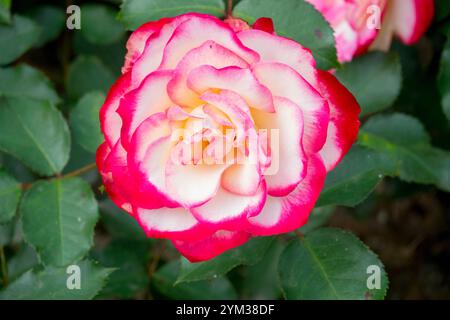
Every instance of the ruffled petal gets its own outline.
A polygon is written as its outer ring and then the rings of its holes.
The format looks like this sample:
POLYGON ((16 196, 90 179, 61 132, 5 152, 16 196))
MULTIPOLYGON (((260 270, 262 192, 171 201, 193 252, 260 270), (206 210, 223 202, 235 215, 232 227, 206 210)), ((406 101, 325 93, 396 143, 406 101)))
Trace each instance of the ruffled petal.
POLYGON ((173 145, 169 123, 164 113, 157 113, 146 119, 138 128, 133 136, 130 146, 128 156, 128 164, 134 179, 135 187, 135 205, 144 208, 151 209, 160 208, 164 206, 171 207, 176 207, 180 205, 169 196, 166 188, 165 173, 166 164, 169 160, 171 149, 173 145))
POLYGON ((186 54, 193 49, 198 47, 211 40, 233 52, 251 65, 259 60, 259 55, 252 50, 244 46, 233 31, 227 24, 220 20, 211 16, 203 15, 205 16, 193 17, 181 23, 176 29, 165 47, 162 61, 160 69, 174 69, 186 54))
POLYGON ((166 174, 166 188, 172 199, 181 204, 183 207, 188 208, 199 206, 205 203, 215 196, 220 184, 220 178, 223 172, 229 165, 225 163, 221 164, 214 164, 210 165, 206 164, 182 164, 170 159, 166 167, 165 176, 166 174))
POLYGON ((218 230, 212 235, 202 240, 196 242, 178 241, 172 241, 176 249, 191 262, 196 262, 208 260, 226 251, 243 244, 249 240, 250 236, 247 232, 218 230))
POLYGON ((314 153, 319 151, 323 146, 326 140, 326 135, 329 119, 329 109, 328 105, 319 92, 315 89, 296 71, 285 64, 275 63, 260 63, 254 66, 254 73, 260 82, 264 85, 269 88, 273 95, 289 99, 300 107, 303 114, 304 124, 304 133, 303 144, 304 148, 307 153, 314 153))
POLYGON ((211 235, 214 231, 203 224, 199 223, 188 210, 181 208, 163 208, 151 210, 139 208, 135 208, 136 213, 135 214, 137 220, 144 230, 148 237, 157 238, 165 238, 173 240, 192 241, 197 241, 211 235))
POLYGON ((254 23, 252 27, 254 29, 264 31, 268 33, 273 34, 275 33, 273 20, 271 18, 265 17, 260 17, 262 18, 258 18, 254 23))
POLYGON ((360 123, 359 118, 360 108, 358 103, 352 94, 330 73, 323 71, 319 71, 319 76, 321 83, 323 96, 328 100, 330 109, 330 122, 327 133, 327 139, 325 144, 320 152, 320 154, 328 171, 332 170, 339 162, 348 151, 357 138, 360 123))
POLYGON ((272 95, 266 87, 260 84, 250 70, 233 66, 220 69, 217 69, 209 65, 203 65, 193 70, 189 74, 187 81, 188 87, 200 94, 210 89, 223 89, 232 91, 238 94, 245 99, 247 103, 250 107, 268 112, 274 112, 273 100, 272 95))
POLYGON ((274 197, 268 196, 263 210, 256 216, 249 218, 249 226, 247 231, 254 235, 262 236, 267 235, 279 234, 292 231, 300 227, 305 224, 311 211, 314 207, 324 183, 326 175, 326 170, 319 156, 314 155, 309 159, 307 173, 305 177, 295 190, 285 197, 274 197))
POLYGON ((100 123, 102 132, 104 133, 105 139, 111 149, 115 145, 120 137, 120 132, 122 124, 122 121, 118 113, 116 112, 119 106, 120 101, 125 94, 130 90, 131 78, 131 73, 127 73, 118 78, 118 79, 113 85, 110 89, 105 101, 100 110, 100 123))
POLYGON ((197 220, 204 224, 209 225, 215 229, 241 230, 245 227, 247 218, 258 214, 263 209, 266 198, 266 187, 264 181, 262 181, 256 193, 251 196, 243 196, 229 192, 222 188, 220 188, 215 196, 206 203, 201 206, 195 208, 191 208, 190 210, 197 220))
POLYGON ((237 66, 243 68, 250 66, 243 59, 231 51, 213 41, 207 41, 202 45, 192 50, 186 54, 178 65, 173 79, 170 82, 168 86, 168 92, 172 100, 178 105, 186 107, 193 107, 201 104, 197 94, 187 86, 187 79, 191 70, 202 65, 209 65, 218 68, 222 68, 230 66, 237 66))
POLYGON ((254 113, 254 120, 259 127, 266 128, 270 137, 271 163, 264 173, 268 188, 269 195, 278 197, 285 196, 295 189, 306 174, 306 167, 307 159, 302 147, 303 129, 303 117, 302 112, 298 106, 291 101, 285 98, 275 97, 275 104, 276 112, 271 114, 260 112, 254 113))
POLYGON ((141 55, 145 48, 146 42, 150 36, 154 33, 159 31, 163 26, 172 21, 172 18, 162 18, 161 20, 148 22, 144 24, 134 31, 130 36, 126 44, 127 52, 124 65, 122 68, 122 73, 128 72, 133 66, 135 62, 141 55))
POLYGON ((260 56, 260 62, 276 62, 288 65, 289 66, 296 71, 315 88, 317 88, 316 64, 310 50, 304 47, 292 40, 274 35, 260 30, 246 30, 238 33, 238 36, 244 45, 257 52, 260 56))
POLYGON ((138 88, 130 92, 121 100, 120 105, 117 111, 122 119, 122 123, 121 136, 124 147, 127 148, 136 129, 142 122, 153 114, 166 111, 173 103, 170 99, 167 93, 167 85, 172 77, 172 72, 168 71, 158 71, 149 75, 138 88))

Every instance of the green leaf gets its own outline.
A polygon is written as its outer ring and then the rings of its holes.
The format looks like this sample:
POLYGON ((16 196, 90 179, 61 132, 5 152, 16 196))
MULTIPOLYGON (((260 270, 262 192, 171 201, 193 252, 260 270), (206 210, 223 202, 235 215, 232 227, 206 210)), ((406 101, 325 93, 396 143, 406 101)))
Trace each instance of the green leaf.
POLYGON ((42 100, 46 100, 55 104, 59 104, 60 99, 51 82, 42 72, 30 66, 21 63, 20 65, 12 67, 0 69, 0 94, 8 96, 16 96, 33 98, 42 100))
POLYGON ((68 127, 60 112, 50 102, 22 97, 8 97, 0 96, 0 150, 8 153, 19 159, 33 170, 42 175, 49 176, 61 172, 68 160, 70 148, 70 139, 68 127))
POLYGON ((20 208, 22 216, 24 236, 27 241, 35 247, 41 259, 45 264, 59 266, 63 266, 80 259, 84 256, 93 244, 94 227, 98 218, 97 203, 89 185, 83 180, 79 178, 59 179, 49 181, 40 181, 36 183, 24 194, 20 208))
POLYGON ((385 175, 391 174, 395 171, 395 167, 390 157, 382 153, 355 145, 343 159, 339 165, 332 171, 328 173, 324 187, 318 200, 316 206, 334 205, 355 206, 364 200, 370 194, 385 175))
POLYGON ((146 264, 148 259, 149 248, 149 244, 143 241, 127 240, 114 240, 104 248, 95 250, 93 254, 94 258, 100 262, 103 266, 117 268, 115 272, 110 277, 108 282, 99 295, 101 297, 127 299, 131 299, 135 297, 137 293, 145 291, 148 286, 149 280, 146 264))
POLYGON ((117 207, 110 199, 100 202, 101 221, 109 233, 111 235, 116 238, 126 239, 143 240, 147 240, 145 233, 136 220, 133 218, 126 212, 117 207))
POLYGON ((71 275, 66 272, 67 268, 49 267, 39 270, 30 270, 21 276, 4 290, 0 292, 0 299, 7 300, 85 300, 94 298, 104 285, 109 275, 114 270, 109 268, 103 268, 97 263, 85 259, 77 264, 80 268, 81 282, 80 289, 69 289, 67 286, 68 277, 71 275))
POLYGON ((21 185, 11 176, 5 172, 0 171, 0 223, 8 222, 14 217, 19 201, 21 194, 21 185))
POLYGON ((92 56, 79 56, 69 67, 67 82, 66 88, 70 97, 73 98, 78 98, 89 92, 97 90, 106 93, 114 81, 114 76, 110 70, 96 57, 92 56))
POLYGON ((315 208, 313 209, 308 218, 308 222, 304 226, 299 229, 302 233, 307 233, 312 231, 326 224, 331 216, 335 210, 335 206, 323 206, 325 207, 315 208))
POLYGON ((273 237, 257 237, 252 239, 245 244, 241 246, 228 251, 210 260, 196 263, 191 263, 182 257, 181 270, 176 283, 176 284, 184 282, 203 280, 207 279, 211 279, 225 274, 234 268, 240 265, 251 265, 257 263, 263 256, 274 239, 273 237))
POLYGON ((36 253, 32 247, 24 243, 23 242, 20 248, 17 253, 15 253, 12 257, 8 259, 8 265, 7 263, 8 273, 9 279, 12 281, 30 269, 34 267, 38 264, 38 258, 36 253))
POLYGON ((442 54, 441 61, 440 70, 438 78, 439 87, 442 99, 442 105, 445 115, 450 122, 450 36, 446 43, 444 50, 442 54))
POLYGON ((127 29, 134 30, 146 22, 157 20, 164 17, 170 17, 190 12, 196 12, 208 14, 220 17, 225 15, 225 8, 223 0, 192 0, 188 1, 182 0, 124 0, 119 14, 119 18, 124 24, 127 29))
POLYGON ((365 124, 360 132, 359 138, 359 142, 365 146, 381 153, 384 157, 388 157, 390 162, 395 166, 394 175, 408 182, 413 182, 427 184, 433 184, 445 191, 450 191, 450 152, 432 147, 429 143, 430 139, 428 135, 420 122, 413 117, 401 114, 393 114, 391 115, 380 115, 373 117, 365 124))
POLYGON ((376 300, 383 299, 386 294, 388 284, 388 280, 382 264, 378 258, 368 247, 352 234, 338 229, 322 228, 314 231, 298 239, 293 240, 286 248, 281 256, 278 269, 282 288, 287 299, 313 300, 320 299, 372 299, 376 300), (371 284, 369 270, 370 266, 374 266, 380 270, 380 288, 369 289, 367 284, 371 284))
POLYGON ((180 299, 193 300, 232 300, 237 299, 237 293, 228 279, 224 277, 218 277, 211 280, 198 281, 193 283, 186 283, 174 284, 180 268, 180 261, 176 260, 168 263, 155 272, 152 278, 152 284, 153 288, 166 298, 178 300, 180 299))
POLYGON ((241 270, 237 269, 241 275, 241 277, 238 282, 241 287, 239 290, 243 299, 260 300, 265 300, 280 299, 281 294, 277 272, 278 263, 281 253, 285 247, 285 245, 281 239, 277 238, 271 245, 261 260, 254 265, 242 267, 241 270))
POLYGON ((15 225, 16 225, 15 221, 11 221, 5 224, 0 224, 0 246, 4 246, 10 243, 13 239, 15 231, 15 225))
POLYGON ((113 43, 119 40, 124 35, 125 31, 120 22, 116 20, 117 12, 109 6, 98 4, 86 4, 81 7, 82 16, 81 23, 81 33, 87 40, 94 44, 105 45, 113 43))
POLYGON ((278 35, 290 38, 311 50, 317 62, 319 68, 326 70, 337 67, 339 65, 337 61, 334 36, 333 31, 322 15, 310 4, 302 0, 288 0, 278 1, 256 0, 241 0, 233 10, 233 16, 246 20, 249 24, 253 24, 259 17, 269 17, 273 19, 275 30, 278 35))
POLYGON ((9 24, 11 21, 11 14, 10 10, 11 4, 11 0, 0 0, 0 23, 3 24, 9 24))
POLYGON ((85 149, 90 152, 95 153, 98 147, 103 141, 104 139, 100 129, 99 114, 100 109, 105 99, 105 95, 100 92, 92 92, 84 95, 78 102, 74 109, 72 110, 70 118, 70 124, 77 142, 85 149))
POLYGON ((126 46, 126 37, 124 36, 120 39, 114 43, 107 45, 97 45, 93 44, 84 38, 82 34, 78 32, 74 34, 73 41, 73 49, 77 55, 88 55, 95 56, 103 62, 103 64, 113 71, 114 75, 119 76, 124 62, 124 57, 127 51, 126 46))
POLYGON ((66 15, 63 9, 59 7, 51 5, 40 5, 33 8, 29 13, 28 11, 27 16, 34 20, 38 25, 42 27, 42 31, 34 47, 40 47, 51 41, 55 40, 61 33, 64 29, 66 25, 66 15))
POLYGON ((39 38, 41 30, 39 26, 30 19, 15 14, 12 19, 12 23, 9 25, 0 25, 0 49, 1 53, 0 58, 0 65, 5 65, 12 62, 18 58, 29 49, 36 44, 39 38))
POLYGON ((344 65, 336 71, 335 75, 354 95, 362 108, 361 116, 380 111, 389 107, 393 104, 400 92, 402 81, 402 72, 399 58, 396 53, 389 53, 373 52, 362 56, 344 65))

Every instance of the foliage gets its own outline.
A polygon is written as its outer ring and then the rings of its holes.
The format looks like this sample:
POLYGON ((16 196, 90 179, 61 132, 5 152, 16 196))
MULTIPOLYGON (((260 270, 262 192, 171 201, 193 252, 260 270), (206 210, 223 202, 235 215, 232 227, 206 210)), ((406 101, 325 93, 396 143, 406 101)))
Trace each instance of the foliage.
POLYGON ((63 4, 42 4, 38 1, 0 0, 0 246, 5 267, 1 272, 0 299, 81 299, 106 298, 231 299, 239 298, 330 299, 384 299, 388 291, 388 276, 382 262, 372 250, 347 230, 325 227, 338 206, 361 207, 371 201, 370 194, 389 177, 450 192, 450 129, 450 35, 448 6, 440 11, 427 39, 428 51, 418 46, 407 48, 397 43, 389 53, 373 52, 359 57, 352 62, 341 65, 337 62, 333 32, 320 13, 303 0, 268 1, 264 0, 237 0, 232 14, 252 23, 259 17, 273 17, 276 32, 297 41, 311 49, 320 69, 333 69, 337 78, 354 94, 362 109, 359 139, 344 159, 327 177, 324 188, 307 224, 295 232, 280 236, 254 238, 244 245, 205 262, 191 263, 178 255, 168 241, 148 239, 133 218, 111 203, 102 189, 98 174, 93 170, 96 149, 103 139, 100 132, 98 114, 109 88, 120 71, 127 36, 144 22, 191 11, 225 17, 227 6, 224 0, 161 0, 85 1, 82 7, 81 31, 65 29, 66 9, 63 4), (67 290, 67 267, 76 264, 82 269, 82 290, 67 290), (372 290, 367 288, 368 266, 377 266, 381 271, 381 286, 372 290), (417 96, 421 88, 436 95, 425 101, 417 96), (425 85, 418 74, 430 80, 425 85), (417 54, 423 59, 412 59, 417 54))

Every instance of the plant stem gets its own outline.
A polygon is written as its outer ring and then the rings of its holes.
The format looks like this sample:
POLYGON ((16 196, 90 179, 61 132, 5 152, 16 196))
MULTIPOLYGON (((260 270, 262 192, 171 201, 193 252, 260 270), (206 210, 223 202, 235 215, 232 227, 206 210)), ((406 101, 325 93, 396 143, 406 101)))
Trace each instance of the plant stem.
MULTIPOLYGON (((60 179, 70 178, 73 177, 78 176, 96 168, 96 163, 90 163, 90 164, 75 170, 64 175, 57 175, 54 177, 49 179, 49 180, 60 179)), ((32 184, 33 183, 23 183, 21 187, 22 187, 22 190, 26 190, 30 188, 32 184)))
POLYGON ((6 262, 5 253, 4 255, 4 250, 3 246, 0 246, 0 263, 1 267, 2 279, 3 287, 5 287, 7 286, 9 282, 8 273, 6 262))
POLYGON ((231 18, 232 17, 233 1, 234 0, 229 0, 227 1, 226 16, 227 18, 231 18))
POLYGON ((96 168, 96 163, 90 163, 90 164, 68 173, 59 177, 60 178, 62 179, 67 178, 78 176, 85 173, 90 171, 96 168))

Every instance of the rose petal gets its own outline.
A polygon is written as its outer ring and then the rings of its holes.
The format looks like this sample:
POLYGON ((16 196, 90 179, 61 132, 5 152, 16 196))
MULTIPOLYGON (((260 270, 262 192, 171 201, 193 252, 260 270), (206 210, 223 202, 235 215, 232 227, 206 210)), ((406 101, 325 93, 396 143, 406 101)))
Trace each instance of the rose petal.
POLYGON ((226 251, 243 244, 249 240, 250 236, 247 232, 218 230, 212 235, 202 240, 196 242, 180 241, 175 240, 173 243, 176 249, 191 262, 197 262, 210 259, 226 251))
POLYGON ((259 60, 258 54, 252 50, 244 46, 229 26, 221 20, 210 16, 205 15, 203 16, 193 17, 183 22, 178 26, 164 49, 163 59, 160 68, 163 69, 174 69, 187 53, 193 49, 198 47, 211 40, 233 52, 250 64, 254 63, 259 60))
POLYGON ((239 195, 229 192, 220 187, 215 197, 199 207, 189 209, 197 220, 205 224, 210 225, 216 229, 240 230, 245 227, 247 218, 258 214, 263 209, 266 198, 266 187, 264 181, 262 181, 256 193, 251 196, 245 196, 239 195))
POLYGON ((221 69, 217 69, 209 65, 203 65, 192 70, 189 74, 187 81, 188 87, 200 94, 212 88, 215 89, 223 89, 232 91, 238 94, 245 99, 249 106, 253 108, 263 110, 267 112, 274 112, 272 93, 267 88, 260 84, 250 70, 232 66, 233 67, 226 67, 221 69))
POLYGON ((294 103, 299 106, 302 111, 304 120, 304 133, 303 144, 304 148, 307 153, 314 153, 319 151, 323 146, 326 140, 326 135, 329 118, 329 109, 328 105, 319 92, 315 89, 293 69, 286 65, 278 63, 260 63, 254 66, 254 73, 260 82, 264 85, 269 88, 273 95, 289 99, 294 103))
POLYGON ((254 30, 246 30, 238 33, 238 37, 244 45, 257 52, 260 56, 260 62, 276 62, 288 65, 295 70, 315 88, 317 88, 316 70, 315 67, 316 63, 309 49, 305 48, 296 42, 292 40, 274 35, 263 31, 252 29, 254 30))
POLYGON ((122 73, 128 72, 133 66, 135 62, 141 55, 145 48, 146 42, 150 36, 154 33, 159 31, 163 26, 172 21, 172 18, 162 18, 161 20, 148 22, 144 24, 134 31, 130 36, 126 44, 127 52, 124 65, 122 68, 122 73))
POLYGON ((165 238, 173 240, 196 241, 202 239, 212 234, 214 232, 204 225, 199 223, 188 210, 181 208, 164 208, 152 210, 137 208, 135 214, 138 221, 146 233, 147 237, 158 238, 165 238))
POLYGON ((203 102, 198 98, 198 94, 188 88, 187 82, 187 78, 191 70, 202 65, 210 65, 216 68, 222 68, 230 66, 247 67, 249 66, 244 60, 228 49, 212 41, 208 41, 199 47, 192 50, 186 54, 178 65, 173 79, 170 82, 168 86, 168 92, 172 100, 178 105, 186 107, 194 107, 199 105, 203 102))
POLYGON ((249 226, 247 231, 254 235, 260 236, 278 234, 289 232, 294 230, 305 224, 311 211, 314 207, 324 183, 326 175, 326 170, 319 156, 313 155, 309 160, 306 176, 293 192, 286 197, 281 198, 277 197, 267 197, 265 206, 261 212, 256 216, 249 218, 249 226))
POLYGON ((127 73, 118 78, 118 79, 112 86, 107 96, 105 101, 100 110, 100 121, 101 129, 105 136, 105 139, 111 149, 115 145, 120 137, 120 132, 122 124, 122 121, 118 113, 116 112, 119 106, 120 101, 124 95, 126 93, 130 90, 131 78, 131 73, 127 73))
POLYGON ((256 123, 259 127, 268 129, 268 134, 272 137, 271 142, 271 152, 272 160, 270 165, 264 173, 268 188, 268 191, 271 196, 285 196, 295 189, 306 174, 306 169, 307 159, 302 147, 303 127, 303 117, 302 112, 298 106, 291 101, 285 98, 275 97, 275 104, 276 112, 271 114, 260 112, 254 112, 254 119, 256 123))
POLYGON ((319 71, 319 78, 321 82, 323 96, 328 100, 330 109, 330 124, 327 133, 327 140, 320 154, 328 171, 332 170, 339 162, 348 151, 357 138, 360 123, 359 118, 360 108, 358 103, 352 94, 330 73, 323 71, 319 71))
POLYGON ((173 103, 170 99, 167 93, 167 85, 172 77, 172 72, 168 71, 158 71, 149 75, 138 88, 125 95, 121 101, 117 111, 121 118, 123 123, 121 131, 122 142, 125 148, 127 148, 136 129, 142 122, 153 114, 160 112, 165 112, 173 103))

